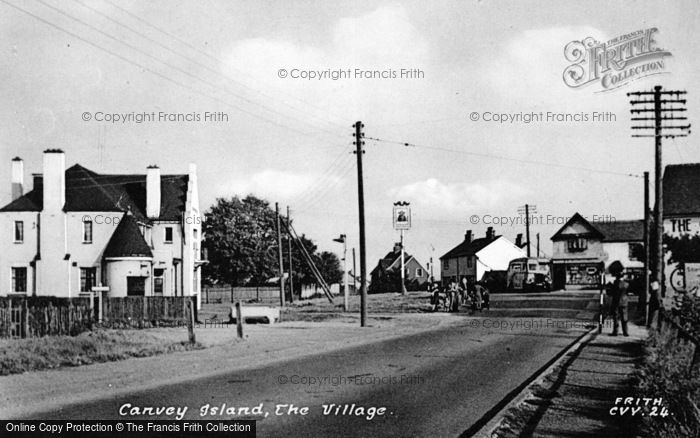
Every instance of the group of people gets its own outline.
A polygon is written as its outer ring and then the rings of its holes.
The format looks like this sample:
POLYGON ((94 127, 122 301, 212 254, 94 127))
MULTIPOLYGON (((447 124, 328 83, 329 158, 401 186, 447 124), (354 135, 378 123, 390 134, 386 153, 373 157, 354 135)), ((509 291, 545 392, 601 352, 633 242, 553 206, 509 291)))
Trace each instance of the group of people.
POLYGON ((470 307, 473 312, 477 311, 481 312, 483 308, 490 309, 490 303, 489 290, 483 282, 469 283, 465 277, 460 284, 454 279, 450 281, 448 285, 444 286, 437 282, 432 284, 430 290, 432 297, 433 311, 437 311, 443 309, 452 312, 458 312, 461 305, 470 307))

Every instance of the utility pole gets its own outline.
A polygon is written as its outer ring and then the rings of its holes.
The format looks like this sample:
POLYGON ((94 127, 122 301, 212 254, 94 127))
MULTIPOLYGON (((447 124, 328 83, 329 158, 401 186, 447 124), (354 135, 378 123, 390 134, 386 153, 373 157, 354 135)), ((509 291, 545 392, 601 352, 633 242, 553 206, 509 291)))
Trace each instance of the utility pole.
POLYGON ((279 272, 280 301, 280 304, 283 308, 285 305, 284 282, 284 270, 282 256, 283 253, 281 235, 281 229, 280 218, 279 205, 276 201, 275 205, 276 217, 276 226, 277 236, 278 250, 279 272))
POLYGON ((353 264, 353 287, 354 293, 357 293, 356 276, 356 260, 355 249, 353 246, 352 250, 353 264))
POLYGON ((354 125, 355 131, 354 135, 355 139, 354 143, 356 147, 358 186, 359 231, 360 247, 360 270, 361 274, 360 283, 360 321, 361 327, 366 327, 367 309, 366 272, 366 258, 365 235, 364 195, 363 182, 362 155, 365 151, 361 148, 364 145, 362 128, 364 127, 361 121, 357 121, 354 125))
POLYGON ((347 237, 345 234, 341 234, 339 238, 333 239, 336 242, 343 244, 343 271, 344 293, 344 311, 348 313, 349 307, 348 280, 347 275, 347 237))
MULTIPOLYGON (((288 251, 289 263, 289 274, 290 296, 290 303, 293 303, 294 299, 293 294, 294 294, 293 281, 293 266, 292 247, 291 235, 288 231, 287 236, 288 251)), ((286 217, 288 228, 291 223, 290 214, 290 209, 287 205, 287 217, 286 217)))
POLYGON ((540 256, 540 235, 539 231, 536 235, 536 238, 537 246, 536 248, 537 254, 538 259, 540 256))
POLYGON ((655 137, 655 195, 654 220, 656 229, 654 246, 655 252, 655 265, 654 276, 659 285, 661 295, 665 297, 664 281, 663 230, 663 189, 662 138, 687 137, 690 133, 690 122, 686 125, 680 124, 673 125, 674 120, 688 121, 686 116, 675 114, 678 112, 682 113, 688 110, 684 107, 686 100, 679 97, 685 95, 686 91, 662 91, 662 86, 655 86, 653 91, 627 93, 627 96, 633 96, 638 100, 630 100, 632 121, 643 122, 631 127, 635 130, 653 129, 655 134, 633 134, 632 137, 655 137), (654 125, 648 125, 646 121, 653 121, 654 125), (670 134, 664 134, 664 130, 670 130, 670 134), (653 113, 653 117, 648 117, 648 113, 653 113), (670 124, 663 125, 668 120, 670 124), (667 106, 674 104, 681 106, 667 106))
POLYGON ((526 237, 527 247, 527 258, 531 257, 531 251, 530 228, 530 214, 536 213, 536 206, 527 204, 523 206, 519 207, 518 211, 520 215, 524 214, 525 216, 526 237))
POLYGON ((648 301, 650 282, 650 256, 651 252, 650 243, 650 221, 649 198, 649 171, 644 171, 644 227, 643 233, 644 255, 644 283, 641 304, 645 310, 645 324, 648 325, 649 311, 649 301, 648 301))

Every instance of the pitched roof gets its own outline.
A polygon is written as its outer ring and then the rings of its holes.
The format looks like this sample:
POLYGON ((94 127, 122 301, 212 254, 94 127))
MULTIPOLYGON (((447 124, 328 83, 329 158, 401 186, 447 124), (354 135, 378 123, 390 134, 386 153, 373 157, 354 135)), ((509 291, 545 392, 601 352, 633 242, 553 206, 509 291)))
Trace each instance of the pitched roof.
POLYGON ((484 237, 475 239, 471 241, 465 240, 442 256, 440 259, 474 255, 490 244, 502 236, 495 236, 492 238, 484 237))
MULTIPOLYGON (((130 211, 138 220, 146 220, 146 174, 111 175, 107 174, 98 174, 77 164, 67 169, 65 173, 66 187, 64 211, 130 211)), ((184 209, 187 191, 188 175, 161 175, 161 206, 159 220, 179 220, 184 209)), ((0 211, 41 211, 43 207, 43 186, 38 186, 26 194, 3 207, 0 211)))
POLYGON ((104 253, 104 257, 152 257, 153 255, 150 248, 143 238, 137 222, 131 214, 125 214, 111 237, 104 253))
POLYGON ((620 221, 597 222, 592 225, 603 234, 603 242, 624 242, 643 241, 644 237, 644 220, 626 220, 620 221))
POLYGON ((578 213, 575 213, 550 239, 554 241, 565 239, 573 236, 588 237, 594 237, 603 238, 603 234, 597 229, 587 220, 578 213), (580 223, 585 227, 587 231, 578 233, 571 234, 571 233, 565 234, 562 232, 576 223, 580 223))
POLYGON ((692 163, 688 164, 678 164, 666 166, 663 177, 663 209, 664 216, 684 215, 693 214, 700 214, 700 163, 692 163))
MULTIPOLYGON (((394 264, 400 259, 400 251, 395 252, 390 250, 383 258, 379 259, 377 266, 373 269, 371 273, 375 272, 377 269, 381 269, 382 271, 387 272, 391 267, 394 264)), ((404 259, 407 264, 410 259, 414 257, 408 253, 404 252, 404 259)), ((420 265, 421 262, 415 261, 420 265)))

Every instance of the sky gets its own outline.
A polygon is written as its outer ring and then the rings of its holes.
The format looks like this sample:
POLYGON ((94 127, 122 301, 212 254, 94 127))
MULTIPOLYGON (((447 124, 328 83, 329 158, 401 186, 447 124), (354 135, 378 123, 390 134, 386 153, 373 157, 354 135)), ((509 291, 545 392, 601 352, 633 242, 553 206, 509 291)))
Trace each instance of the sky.
MULTIPOLYGON (((6 162, 0 183, 0 204, 10 202, 10 160, 17 155, 25 159, 25 182, 41 169, 41 153, 48 148, 63 148, 68 166, 77 163, 102 173, 144 173, 147 165, 158 164, 163 173, 186 173, 188 163, 197 163, 201 206, 205 210, 218 198, 251 193, 290 208, 296 229, 314 239, 322 250, 342 251, 332 239, 346 233, 350 247, 358 247, 357 177, 351 125, 362 120, 366 137, 363 154, 369 271, 400 236, 392 227, 392 204, 398 200, 412 203, 412 229, 405 233, 405 248, 424 264, 461 242, 467 228, 479 236, 490 226, 513 241, 524 224, 495 218, 518 218, 518 207, 528 203, 545 218, 531 227, 532 241, 539 232, 543 254, 551 254, 551 236, 575 211, 593 220, 642 218, 643 171, 653 172, 653 140, 631 137, 628 91, 650 90, 655 85, 688 91, 688 118, 697 127, 700 61, 696 55, 696 29, 700 28, 700 6, 694 1, 439 1, 434 3, 379 1, 231 1, 1 0, 0 5, 0 96, 0 162, 6 162), (667 51, 662 74, 649 76, 604 93, 599 83, 573 89, 564 83, 563 72, 570 64, 563 52, 568 43, 589 37, 602 41, 653 27, 656 46, 667 51), (605 121, 495 122, 491 114, 613 114, 605 121), (162 113, 184 115, 198 120, 135 122, 137 114, 162 113), (225 120, 203 120, 206 112, 226 114, 225 120), (108 120, 111 114, 127 115, 127 121, 108 120), (348 76, 333 80, 331 75, 349 71, 348 76), (402 79, 402 69, 416 74, 402 79)), ((700 152, 691 137, 664 141, 664 164, 700 162, 700 152)))

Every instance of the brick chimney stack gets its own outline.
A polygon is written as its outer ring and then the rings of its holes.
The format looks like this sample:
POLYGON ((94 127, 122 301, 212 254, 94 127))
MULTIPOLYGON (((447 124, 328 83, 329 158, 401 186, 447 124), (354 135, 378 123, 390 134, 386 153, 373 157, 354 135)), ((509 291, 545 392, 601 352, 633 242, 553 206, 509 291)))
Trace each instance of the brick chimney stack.
POLYGON ((465 234, 465 241, 467 242, 471 242, 473 239, 472 230, 467 230, 465 234))
POLYGON ((24 186, 24 174, 23 161, 20 157, 16 157, 12 159, 11 166, 11 186, 12 198, 13 202, 24 194, 23 184, 24 186))
POLYGON ((487 228, 486 234, 486 238, 491 239, 493 239, 495 235, 495 231, 494 230, 491 226, 487 228))

